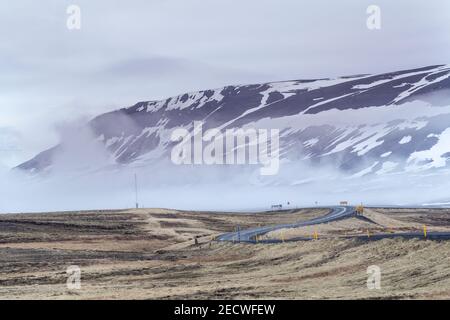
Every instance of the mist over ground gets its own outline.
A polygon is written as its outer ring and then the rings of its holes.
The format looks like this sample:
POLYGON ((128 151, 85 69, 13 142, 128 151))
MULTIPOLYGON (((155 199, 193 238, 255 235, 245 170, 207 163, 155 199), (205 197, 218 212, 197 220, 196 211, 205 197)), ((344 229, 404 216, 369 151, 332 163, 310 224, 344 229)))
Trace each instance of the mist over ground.
POLYGON ((221 167, 215 166, 191 167, 162 164, 153 168, 112 166, 107 170, 90 170, 81 175, 73 171, 42 176, 29 176, 17 171, 2 170, 0 188, 1 197, 0 212, 34 212, 134 208, 135 202, 134 173, 138 178, 138 201, 140 207, 153 207, 192 210, 236 211, 243 210, 269 210, 271 205, 282 204, 284 208, 335 205, 344 199, 352 204, 379 205, 415 205, 432 204, 449 205, 450 173, 441 171, 434 173, 398 174, 352 178, 330 167, 319 168, 302 164, 283 164, 276 178, 259 176, 259 167, 221 167))

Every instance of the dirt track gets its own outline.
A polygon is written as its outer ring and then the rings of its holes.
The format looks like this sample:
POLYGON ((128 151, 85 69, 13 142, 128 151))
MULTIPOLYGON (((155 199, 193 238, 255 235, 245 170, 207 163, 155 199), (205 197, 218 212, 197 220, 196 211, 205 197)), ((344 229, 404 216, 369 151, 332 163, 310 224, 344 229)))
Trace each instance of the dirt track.
MULTIPOLYGON (((450 298, 450 242, 438 242, 418 240, 387 239, 373 242, 333 239, 271 245, 222 244, 209 241, 217 234, 230 231, 238 224, 243 228, 305 220, 324 214, 326 210, 311 209, 287 214, 217 214, 153 209, 141 210, 12 215, 0 215, 0 299, 79 299, 226 298, 285 298, 292 299, 333 298, 450 298), (82 290, 69 290, 66 286, 66 268, 71 265, 80 265, 82 290), (371 265, 378 265, 382 271, 381 290, 367 290, 367 267, 371 265), (194 246, 193 236, 200 236, 200 245, 194 246)), ((397 230, 404 228, 419 228, 425 223, 432 229, 446 229, 450 220, 450 210, 410 210, 376 209, 367 214, 379 227, 397 230)), ((336 222, 340 225, 322 226, 324 232, 337 235, 347 232, 364 232, 367 226, 359 227, 360 221, 336 222)))

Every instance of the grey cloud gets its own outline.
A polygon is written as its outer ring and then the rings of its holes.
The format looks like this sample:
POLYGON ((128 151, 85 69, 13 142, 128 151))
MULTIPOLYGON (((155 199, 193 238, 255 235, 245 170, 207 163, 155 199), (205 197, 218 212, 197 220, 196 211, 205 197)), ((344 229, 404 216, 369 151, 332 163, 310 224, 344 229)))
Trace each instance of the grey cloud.
POLYGON ((149 58, 143 58, 131 59, 115 63, 106 69, 106 74, 110 74, 111 76, 126 77, 145 77, 150 78, 165 76, 175 73, 179 73, 184 71, 189 67, 183 60, 179 59, 164 57, 151 57, 149 58))
POLYGON ((14 162, 19 160, 22 151, 19 147, 19 142, 21 138, 20 134, 14 130, 10 128, 4 128, 0 127, 0 167, 5 167, 10 165, 14 162))

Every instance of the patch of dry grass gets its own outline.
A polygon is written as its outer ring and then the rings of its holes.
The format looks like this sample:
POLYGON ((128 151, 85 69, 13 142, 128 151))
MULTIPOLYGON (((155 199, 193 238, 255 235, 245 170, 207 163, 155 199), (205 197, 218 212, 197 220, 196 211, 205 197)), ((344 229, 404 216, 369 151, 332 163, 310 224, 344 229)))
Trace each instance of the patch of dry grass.
MULTIPOLYGON (((288 223, 325 214, 326 210, 304 210, 290 213, 250 214, 191 212, 157 209, 147 210, 142 209, 125 211, 69 213, 0 216, 0 299, 171 299, 175 298, 204 299, 238 298, 249 299, 282 299, 346 298, 355 299, 386 298, 414 299, 419 298, 450 299, 450 242, 441 242, 418 240, 388 239, 370 242, 333 238, 314 241, 271 245, 254 245, 210 242, 211 236, 229 231, 238 223, 243 228, 269 224, 288 223), (66 288, 66 267, 74 264, 80 266, 82 271, 82 289, 74 291, 66 288), (367 290, 367 267, 371 265, 378 265, 382 270, 381 290, 367 290), (200 236, 200 246, 193 245, 193 236, 200 236)), ((340 234, 344 230, 356 231, 370 227, 413 228, 422 224, 416 213, 403 212, 400 219, 389 212, 375 210, 369 213, 371 222, 354 219, 344 220, 321 226, 321 232, 331 235, 340 234)), ((441 213, 429 217, 422 213, 433 228, 446 228, 445 223, 435 223, 434 217, 440 221, 446 221, 441 213)))

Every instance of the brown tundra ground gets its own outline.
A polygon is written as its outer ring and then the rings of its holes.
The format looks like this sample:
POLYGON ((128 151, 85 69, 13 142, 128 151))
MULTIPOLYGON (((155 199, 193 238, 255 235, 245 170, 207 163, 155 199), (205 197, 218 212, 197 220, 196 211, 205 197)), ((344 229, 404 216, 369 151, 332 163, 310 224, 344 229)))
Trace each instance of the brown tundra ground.
POLYGON ((256 244, 218 243, 212 240, 216 235, 231 231, 238 225, 245 228, 263 225, 272 225, 307 220, 327 213, 328 209, 305 209, 286 212, 252 213, 243 214, 181 211, 160 209, 0 215, 0 299, 251 299, 450 299, 450 241, 433 241, 422 239, 407 240, 399 238, 375 241, 343 239, 343 235, 385 232, 420 231, 425 224, 430 231, 450 231, 450 209, 367 209, 363 220, 354 218, 317 226, 271 232, 264 238, 290 238, 318 233, 319 240, 274 244, 256 244), (367 289, 367 268, 372 265, 381 267, 381 290, 367 289), (79 266, 81 273, 81 289, 67 289, 67 268, 73 265, 79 266), (199 236, 199 244, 195 246, 193 238, 199 236))

